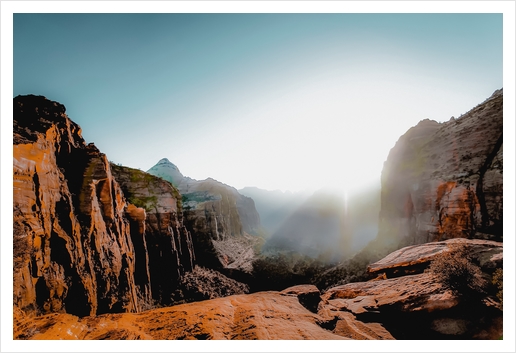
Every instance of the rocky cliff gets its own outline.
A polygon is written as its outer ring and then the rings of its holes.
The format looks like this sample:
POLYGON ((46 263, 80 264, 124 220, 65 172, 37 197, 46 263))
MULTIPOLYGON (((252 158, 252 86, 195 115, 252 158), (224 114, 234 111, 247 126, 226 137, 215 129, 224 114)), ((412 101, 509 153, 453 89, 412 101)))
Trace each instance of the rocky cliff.
MULTIPOLYGON (((183 221, 181 194, 170 182, 138 170, 109 163, 107 157, 92 144, 85 145, 80 128, 67 117, 64 106, 40 96, 19 96, 14 99, 13 173, 14 261, 14 305, 27 313, 67 312, 79 316, 118 312, 136 312, 163 305, 249 292, 247 286, 225 277, 220 273, 195 266, 194 242, 183 221), (224 290, 219 289, 214 283, 224 284, 224 290)), ((241 245, 246 239, 241 237, 239 245, 252 256, 252 241, 241 245)), ((209 258, 200 246, 200 259, 209 258)), ((196 222, 194 213, 188 221, 196 222)))
POLYGON ((64 106, 40 96, 19 96, 14 99, 13 150, 13 180, 14 304, 28 312, 67 312, 80 316, 111 312, 137 312, 141 310, 140 297, 148 295, 148 283, 136 284, 135 273, 136 255, 126 214, 126 202, 121 189, 112 175, 108 159, 92 144, 86 145, 82 137, 80 128, 67 117, 64 106))
POLYGON ((177 167, 164 157, 147 172, 171 182, 177 187, 182 196, 184 217, 187 228, 195 235, 193 239, 196 250, 199 254, 198 263, 209 268, 234 270, 249 273, 252 268, 252 261, 254 257, 254 248, 259 244, 260 240, 257 236, 261 233, 260 218, 252 199, 238 193, 236 189, 210 178, 199 181, 183 176, 177 167))
POLYGON ((429 120, 424 120, 403 135, 390 152, 382 173, 382 185, 379 239, 385 243, 400 241, 405 244, 417 244, 460 237, 502 240, 503 210, 503 90, 498 90, 488 99, 459 118, 452 117, 448 122, 440 123, 429 120))
POLYGON ((353 283, 332 288, 322 295, 314 285, 299 285, 279 292, 271 291, 240 295, 152 310, 135 314, 109 314, 81 319, 69 314, 55 314, 33 318, 15 309, 14 324, 14 339, 357 339, 361 340, 398 339, 499 339, 502 333, 502 312, 494 292, 496 288, 486 287, 481 297, 474 301, 446 287, 434 274, 425 272, 425 268, 442 254, 450 252, 453 247, 459 245, 463 246, 472 264, 481 268, 481 275, 490 280, 495 269, 502 266, 503 252, 501 243, 479 240, 454 239, 446 241, 427 244, 401 249, 369 267, 370 276, 376 278, 366 282, 353 283))
POLYGON ((126 213, 131 223, 131 230, 136 253, 139 253, 144 261, 140 261, 137 265, 135 276, 137 283, 151 282, 152 296, 154 301, 163 305, 170 305, 173 301, 173 295, 186 271, 192 271, 195 257, 191 234, 183 224, 181 196, 175 187, 169 182, 139 170, 122 166, 112 165, 111 170, 129 203, 126 213))

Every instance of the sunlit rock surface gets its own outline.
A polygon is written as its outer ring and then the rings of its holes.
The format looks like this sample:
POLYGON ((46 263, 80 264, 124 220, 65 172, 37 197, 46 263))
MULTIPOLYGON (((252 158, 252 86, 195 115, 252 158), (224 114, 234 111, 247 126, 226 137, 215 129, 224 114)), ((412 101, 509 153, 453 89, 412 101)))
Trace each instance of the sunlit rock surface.
POLYGON ((14 99, 13 133, 13 184, 14 304, 28 312, 68 312, 79 316, 110 312, 136 312, 141 310, 138 298, 140 289, 135 285, 135 253, 128 222, 125 218, 126 203, 119 185, 113 178, 107 158, 92 144, 86 145, 81 136, 81 129, 66 116, 64 106, 40 96, 19 96, 14 99))
POLYGON ((471 261, 481 268, 483 277, 490 280, 495 268, 503 268, 503 248, 502 243, 480 240, 452 239, 447 241, 430 243, 406 247, 392 253, 368 267, 368 272, 377 278, 367 282, 350 283, 332 288, 325 292, 319 305, 319 314, 336 315, 343 311, 351 313, 361 320, 381 323, 396 339, 444 339, 448 338, 477 339, 498 339, 503 333, 502 313, 495 297, 493 287, 486 287, 483 297, 476 299, 466 296, 461 296, 443 286, 434 274, 424 271, 429 264, 438 254, 449 251, 454 246, 464 246, 471 261))
POLYGON ((502 240, 503 185, 503 90, 498 90, 487 100, 460 117, 441 124, 430 120, 424 120, 403 135, 390 152, 382 173, 382 191, 379 238, 385 241, 402 241, 406 244, 416 244, 459 237, 502 240))
POLYGON ((78 318, 68 314, 54 314, 31 318, 18 311, 14 315, 14 339, 158 339, 162 340, 183 339, 214 339, 251 340, 255 339, 270 340, 298 340, 373 339, 392 339, 392 337, 380 324, 359 322, 349 313, 342 313, 341 319, 335 320, 326 318, 311 312, 301 305, 295 296, 283 295, 277 292, 261 292, 253 294, 234 296, 152 310, 137 314, 107 314, 95 317, 78 318))
POLYGON ((422 273, 429 265, 434 258, 439 254, 450 251, 452 245, 462 245, 467 246, 469 255, 479 264, 481 268, 488 272, 495 269, 503 267, 503 243, 485 240, 457 238, 439 242, 435 242, 405 247, 393 252, 384 258, 369 265, 367 270, 371 275, 376 276, 383 274, 387 277, 398 277, 404 275, 422 273))
MULTIPOLYGON (((194 270, 195 252, 191 234, 183 223, 181 194, 169 182, 139 170, 111 164, 106 157, 92 144, 86 145, 81 136, 80 128, 66 116, 64 105, 36 96, 21 96, 14 99, 13 189, 14 245, 14 304, 27 313, 65 312, 79 316, 118 312, 139 312, 153 307, 248 292, 247 286, 234 281, 215 271, 194 270), (225 285, 225 290, 220 290, 214 283, 225 285)), ((249 245, 245 250, 253 255, 249 245)))
MULTIPOLYGON (((33 313, 25 313, 14 306, 14 339, 358 339, 365 340, 400 339, 497 339, 502 335, 503 317, 495 298, 488 293, 477 301, 471 301, 442 286, 432 273, 424 272, 403 276, 404 263, 417 261, 424 254, 436 253, 427 249, 427 244, 400 250, 404 260, 399 262, 401 276, 393 278, 385 277, 365 282, 352 283, 332 288, 321 295, 316 287, 309 285, 300 285, 288 288, 280 292, 265 292, 237 295, 156 309, 138 313, 109 314, 80 318, 71 314, 58 313, 34 317, 33 313)), ((498 243, 459 239, 442 242, 448 244, 464 242, 472 259, 476 262, 486 264, 493 261, 499 269, 501 255, 498 243)), ((391 255, 377 263, 387 265, 391 269, 397 266, 391 255)), ((483 266, 486 276, 493 271, 492 266, 483 266)), ((438 251, 444 251, 439 243, 432 243, 438 251)))

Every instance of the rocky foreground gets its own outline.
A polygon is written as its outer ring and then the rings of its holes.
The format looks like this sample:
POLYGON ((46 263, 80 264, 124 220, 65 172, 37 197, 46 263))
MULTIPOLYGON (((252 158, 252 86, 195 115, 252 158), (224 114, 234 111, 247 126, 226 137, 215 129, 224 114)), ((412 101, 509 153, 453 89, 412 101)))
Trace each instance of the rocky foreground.
POLYGON ((79 318, 71 314, 57 313, 35 317, 15 308, 13 339, 224 339, 290 339, 346 339, 369 340, 404 339, 498 339, 502 334, 502 313, 499 303, 490 288, 476 301, 466 298, 444 286, 435 275, 425 270, 436 257, 451 250, 455 246, 462 244, 467 250, 472 262, 482 270, 482 277, 491 278, 495 269, 502 267, 503 255, 503 243, 481 240, 454 239, 446 241, 406 247, 369 266, 368 271, 375 278, 367 282, 352 283, 332 288, 323 294, 313 285, 300 285, 277 292, 272 291, 238 295, 156 309, 138 313, 107 314, 79 318))

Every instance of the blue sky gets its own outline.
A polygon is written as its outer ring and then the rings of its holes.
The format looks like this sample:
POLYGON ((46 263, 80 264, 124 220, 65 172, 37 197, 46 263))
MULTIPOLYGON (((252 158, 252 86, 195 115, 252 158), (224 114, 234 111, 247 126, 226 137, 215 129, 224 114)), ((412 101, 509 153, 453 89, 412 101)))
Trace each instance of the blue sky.
POLYGON ((184 174, 197 179, 211 177, 236 187, 255 186, 267 189, 295 190, 335 187, 348 190, 378 183, 383 162, 401 134, 424 118, 445 121, 466 112, 503 86, 502 59, 502 14, 14 14, 14 94, 39 94, 65 105, 70 118, 80 125, 86 142, 94 142, 113 162, 147 170, 164 157, 175 163, 184 174))

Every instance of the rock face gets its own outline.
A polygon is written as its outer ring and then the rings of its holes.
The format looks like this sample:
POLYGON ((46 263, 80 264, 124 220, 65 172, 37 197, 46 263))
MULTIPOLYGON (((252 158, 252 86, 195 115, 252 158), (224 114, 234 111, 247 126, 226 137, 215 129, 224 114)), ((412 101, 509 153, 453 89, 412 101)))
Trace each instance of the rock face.
POLYGON ((406 244, 417 244, 459 237, 502 240, 503 181, 503 90, 498 90, 487 100, 459 118, 441 124, 434 121, 424 120, 403 135, 390 152, 382 173, 382 187, 379 238, 387 242, 401 241, 406 244))
POLYGON ((273 340, 296 340, 300 339, 327 340, 356 338, 361 339, 392 339, 391 335, 379 325, 357 322, 349 312, 337 330, 332 325, 318 315, 309 311, 301 305, 295 296, 281 294, 277 292, 261 292, 248 295, 240 295, 152 310, 137 314, 106 314, 101 316, 81 319, 68 314, 54 314, 31 319, 18 312, 15 316, 14 333, 15 339, 150 339, 170 340, 181 339, 199 340, 214 339, 250 340, 254 339, 273 340))
POLYGON ((325 309, 329 315, 337 315, 343 311, 350 312, 360 320, 381 323, 396 339, 498 339, 502 334, 502 313, 492 292, 493 288, 487 288, 482 300, 474 301, 460 295, 445 287, 435 274, 423 271, 441 252, 448 252, 455 244, 465 246, 472 261, 482 269, 483 276, 490 280, 495 268, 503 268, 503 243, 479 240, 452 239, 445 241, 412 246, 400 249, 368 267, 368 271, 371 276, 377 276, 375 280, 347 284, 330 289, 322 297, 319 313, 325 309))
POLYGON ((369 271, 371 276, 382 275, 371 281, 348 284, 332 288, 322 295, 316 287, 311 285, 298 285, 279 292, 270 291, 244 295, 238 295, 134 313, 112 314, 81 318, 66 313, 56 313, 34 317, 14 307, 14 339, 271 339, 349 339, 372 340, 395 339, 499 339, 503 331, 502 312, 488 287, 480 301, 472 301, 447 288, 431 273, 427 272, 420 266, 407 271, 408 265, 432 261, 441 253, 458 244, 466 247, 468 256, 481 267, 486 276, 502 266, 502 244, 490 241, 454 239, 446 241, 404 248, 371 265, 369 271), (389 278, 392 273, 398 277, 389 278))
POLYGON ((66 116, 64 106, 40 96, 18 96, 14 101, 13 191, 14 293, 14 305, 27 313, 65 312, 79 316, 118 312, 139 312, 156 306, 248 292, 247 287, 216 272, 202 269, 194 270, 195 254, 192 238, 183 221, 181 196, 176 188, 167 181, 138 170, 110 164, 107 158, 92 144, 86 145, 81 135, 80 128, 66 116), (226 286, 225 290, 217 289, 215 283, 226 286))
POLYGON ((210 178, 200 181, 183 176, 177 167, 164 157, 147 172, 172 182, 182 194, 184 220, 189 231, 196 236, 193 239, 199 264, 206 267, 221 270, 240 271, 248 273, 252 270, 252 263, 255 254, 253 249, 261 241, 256 235, 261 233, 260 218, 256 210, 252 199, 238 193, 236 189, 210 178))
POLYGON ((192 238, 190 233, 183 224, 181 196, 175 187, 170 183, 162 179, 136 169, 112 165, 111 171, 131 205, 127 208, 127 215, 131 222, 132 237, 136 252, 143 261, 138 261, 135 275, 137 283, 151 283, 152 297, 154 301, 164 305, 170 305, 173 301, 173 294, 186 271, 192 271, 195 258, 192 238), (138 206, 142 216, 134 215, 134 205, 138 206))
POLYGON ((390 254, 384 258, 368 266, 367 272, 372 275, 384 275, 388 278, 417 273, 422 273, 436 256, 444 252, 450 252, 450 246, 454 244, 467 246, 469 255, 486 273, 492 273, 494 269, 503 267, 503 248, 502 243, 484 240, 457 238, 439 242, 427 243, 419 245, 405 247, 390 254))
POLYGON ((125 213, 126 203, 121 189, 112 175, 108 159, 92 144, 86 145, 81 136, 81 129, 66 116, 64 106, 39 96, 19 96, 14 99, 13 178, 14 304, 28 312, 66 312, 81 316, 109 312, 137 312, 141 310, 138 296, 145 296, 145 288, 135 284, 135 251, 125 213))

